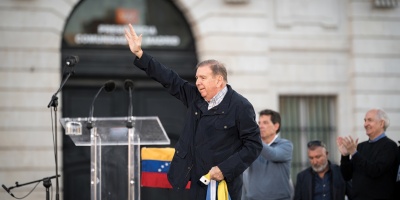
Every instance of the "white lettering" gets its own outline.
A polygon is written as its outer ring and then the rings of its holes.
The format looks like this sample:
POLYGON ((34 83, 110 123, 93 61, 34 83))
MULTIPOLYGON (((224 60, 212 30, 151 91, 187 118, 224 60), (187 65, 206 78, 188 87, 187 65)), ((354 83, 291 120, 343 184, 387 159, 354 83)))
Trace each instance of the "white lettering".
POLYGON ((150 46, 178 46, 180 43, 180 38, 177 36, 153 36, 151 37, 147 37, 143 38, 142 43, 143 41, 143 45, 150 46))
MULTIPOLYGON (((89 44, 94 45, 127 45, 127 43, 125 37, 121 35, 111 35, 89 34, 76 34, 74 39, 76 44, 85 45, 89 44)), ((151 36, 143 38, 142 42, 142 46, 178 46, 180 43, 180 38, 177 36, 161 35, 163 36, 151 36)))
MULTIPOLYGON (((124 31, 127 27, 126 25, 108 24, 99 24, 97 28, 97 33, 100 34, 105 34, 120 35, 124 35, 124 31)), ((134 25, 135 32, 139 35, 140 34, 147 35, 145 36, 153 35, 157 35, 158 32, 156 27, 155 26, 139 25, 134 25)))

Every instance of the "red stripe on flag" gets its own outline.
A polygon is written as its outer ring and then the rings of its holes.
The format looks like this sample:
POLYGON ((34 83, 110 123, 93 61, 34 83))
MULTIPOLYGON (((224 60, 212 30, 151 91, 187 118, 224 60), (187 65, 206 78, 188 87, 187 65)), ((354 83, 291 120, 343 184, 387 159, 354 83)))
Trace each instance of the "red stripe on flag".
MULTIPOLYGON (((172 188, 172 187, 167 178, 167 174, 165 173, 146 172, 142 172, 141 175, 141 186, 144 187, 163 188, 172 188)), ((186 189, 190 189, 190 180, 186 187, 186 189)))
POLYGON ((160 173, 146 172, 142 172, 141 175, 141 185, 142 187, 146 187, 165 188, 172 188, 172 187, 167 178, 167 174, 165 173, 160 173))

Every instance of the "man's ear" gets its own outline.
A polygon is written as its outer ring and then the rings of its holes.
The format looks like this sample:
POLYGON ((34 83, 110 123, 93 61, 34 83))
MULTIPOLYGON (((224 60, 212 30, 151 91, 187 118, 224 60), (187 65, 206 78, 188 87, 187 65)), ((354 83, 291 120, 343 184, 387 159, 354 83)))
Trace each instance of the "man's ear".
POLYGON ((381 126, 383 129, 385 125, 385 121, 383 120, 381 120, 381 126))
POLYGON ((280 124, 279 123, 275 123, 274 126, 276 132, 279 128, 280 126, 280 124))
POLYGON ((223 77, 220 75, 218 75, 217 78, 217 86, 219 87, 223 85, 223 77))

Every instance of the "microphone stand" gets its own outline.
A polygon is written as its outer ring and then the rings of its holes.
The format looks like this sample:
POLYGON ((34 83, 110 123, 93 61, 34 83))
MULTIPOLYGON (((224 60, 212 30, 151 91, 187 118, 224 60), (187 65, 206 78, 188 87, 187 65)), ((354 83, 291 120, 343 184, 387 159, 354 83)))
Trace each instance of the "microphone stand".
POLYGON ((13 197, 16 198, 10 191, 15 188, 21 187, 27 185, 40 182, 43 181, 43 185, 46 189, 46 200, 49 200, 49 188, 51 185, 51 179, 56 178, 57 178, 61 175, 58 175, 50 177, 45 177, 45 178, 29 182, 21 184, 20 184, 17 182, 15 183, 16 185, 9 188, 7 188, 3 183, 2 187, 13 197))
POLYGON ((55 165, 56 173, 58 176, 54 177, 56 178, 56 200, 59 200, 59 180, 58 178, 60 175, 58 175, 58 141, 57 136, 58 136, 57 123, 57 115, 58 99, 57 95, 61 90, 69 78, 70 76, 74 74, 73 67, 68 73, 68 74, 66 77, 62 82, 58 90, 53 94, 51 99, 47 107, 50 108, 52 106, 55 114, 54 123, 54 140, 55 161, 55 165))
POLYGON ((129 102, 130 100, 129 105, 128 115, 127 126, 126 124, 127 128, 133 128, 133 124, 132 119, 133 118, 132 113, 133 113, 132 110, 133 110, 132 103, 132 89, 133 88, 129 87, 129 102))
POLYGON ((91 106, 89 112, 89 116, 87 125, 86 125, 89 130, 91 130, 93 127, 92 121, 93 121, 94 105, 95 101, 99 95, 101 91, 105 88, 105 85, 103 85, 98 91, 92 101, 91 106))

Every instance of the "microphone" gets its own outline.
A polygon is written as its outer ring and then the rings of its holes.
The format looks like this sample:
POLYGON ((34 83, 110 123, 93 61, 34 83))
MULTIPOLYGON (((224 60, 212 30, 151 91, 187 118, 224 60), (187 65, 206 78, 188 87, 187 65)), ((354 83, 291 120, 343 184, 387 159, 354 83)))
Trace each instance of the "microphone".
POLYGON ((104 84, 104 88, 106 92, 112 92, 116 87, 116 85, 114 81, 110 80, 108 81, 104 84))
POLYGON ((67 66, 72 67, 79 62, 79 57, 77 56, 71 55, 73 56, 68 56, 65 60, 66 67, 67 66))
POLYGON ((124 89, 128 91, 130 90, 128 89, 133 89, 134 84, 132 80, 127 79, 126 81, 125 79, 124 85, 124 89))
POLYGON ((75 64, 79 62, 79 57, 77 56, 68 56, 65 60, 65 65, 64 67, 63 65, 64 70, 66 65, 67 66, 70 67, 72 67, 68 70, 65 71, 69 71, 67 76, 66 77, 61 83, 59 88, 53 95, 50 102, 49 103, 47 107, 49 108, 52 107, 57 107, 58 105, 58 97, 56 96, 61 90, 69 78, 70 76, 74 74, 74 69, 72 68, 75 64))
POLYGON ((125 80, 124 84, 124 88, 127 92, 128 90, 129 96, 129 104, 128 115, 127 128, 131 128, 133 127, 132 123, 132 119, 131 119, 133 111, 132 100, 132 92, 134 84, 132 80, 126 79, 128 80, 125 80))
POLYGON ((2 186, 7 193, 10 193, 8 188, 3 184, 2 185, 2 186))
POLYGON ((5 189, 7 193, 11 195, 11 196, 15 198, 15 195, 14 197, 13 193, 10 192, 10 188, 7 188, 3 183, 2 186, 4 189, 4 191, 5 189))
POLYGON ((100 88, 95 96, 92 101, 89 113, 89 117, 87 127, 89 129, 93 128, 92 123, 94 108, 94 103, 100 93, 103 89, 107 92, 112 92, 116 87, 115 82, 111 80, 109 80, 100 88))

